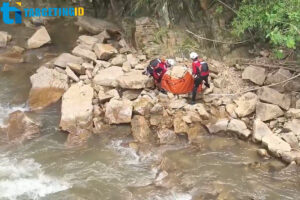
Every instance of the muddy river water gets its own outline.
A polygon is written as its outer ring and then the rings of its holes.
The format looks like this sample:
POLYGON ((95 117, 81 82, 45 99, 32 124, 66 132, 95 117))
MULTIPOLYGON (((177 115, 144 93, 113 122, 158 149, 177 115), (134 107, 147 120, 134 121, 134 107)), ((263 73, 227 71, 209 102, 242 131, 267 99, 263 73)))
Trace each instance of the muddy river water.
MULTIPOLYGON (((156 147, 151 154, 144 156, 137 156, 133 150, 121 144, 132 140, 129 135, 131 127, 125 126, 113 127, 102 135, 93 137, 86 146, 79 148, 69 148, 65 147, 66 135, 57 129, 60 118, 60 102, 42 111, 29 114, 42 123, 42 132, 40 137, 22 144, 11 145, 0 139, 0 199, 62 199, 79 200, 83 199, 142 200, 146 199, 157 200, 243 199, 300 199, 300 177, 299 170, 295 167, 287 167, 282 163, 275 159, 264 160, 256 155, 257 146, 237 139, 208 135, 203 137, 203 144, 199 147, 193 147, 185 142, 181 145, 156 147), (169 175, 164 181, 160 181, 156 167, 162 159, 167 160, 170 166, 169 175)), ((30 88, 29 78, 40 65, 59 53, 70 51, 74 46, 79 33, 71 20, 61 20, 49 24, 47 28, 52 39, 52 44, 39 49, 26 52, 26 63, 16 65, 12 71, 0 72, 0 123, 4 122, 10 112, 17 110, 27 110, 26 102, 30 88)), ((35 30, 21 26, 9 26, 1 24, 0 29, 9 32, 13 37, 13 44, 24 46, 25 41, 35 30)))

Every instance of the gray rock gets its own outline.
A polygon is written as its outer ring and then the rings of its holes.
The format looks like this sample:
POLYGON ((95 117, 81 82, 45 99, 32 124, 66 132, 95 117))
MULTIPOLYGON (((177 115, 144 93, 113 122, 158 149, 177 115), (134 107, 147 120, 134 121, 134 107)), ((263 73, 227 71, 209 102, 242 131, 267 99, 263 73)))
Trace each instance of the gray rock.
POLYGON ((127 55, 127 59, 128 63, 132 66, 130 67, 134 67, 139 63, 139 59, 135 56, 133 54, 129 54, 127 55))
POLYGON ((83 47, 77 46, 72 50, 72 54, 76 55, 77 56, 81 57, 85 59, 94 61, 98 58, 96 58, 96 54, 90 50, 86 49, 81 48, 83 47))
POLYGON ((141 115, 148 115, 150 112, 150 110, 153 106, 153 104, 149 98, 142 97, 134 101, 133 105, 133 109, 134 113, 141 115))
POLYGON ((122 66, 125 61, 126 63, 126 57, 124 56, 125 55, 119 54, 111 60, 111 64, 115 66, 122 66))
POLYGON ((289 144, 290 144, 292 148, 298 148, 299 146, 298 140, 294 133, 293 132, 289 132, 287 133, 283 133, 281 134, 281 138, 289 144))
POLYGON ((82 65, 74 63, 67 63, 67 67, 68 67, 77 74, 80 75, 84 75, 85 73, 85 69, 82 65))
POLYGON ((66 70, 65 70, 68 76, 69 77, 76 82, 80 82, 78 81, 80 80, 72 70, 68 67, 67 66, 66 70))
POLYGON ((112 87, 114 87, 118 86, 118 82, 120 78, 124 73, 122 70, 122 68, 116 66, 112 66, 112 67, 107 68, 99 71, 97 75, 94 77, 93 82, 98 85, 112 87))
MULTIPOLYGON (((153 80, 147 76, 142 74, 142 72, 141 71, 133 70, 119 77, 117 81, 119 86, 122 88, 127 89, 141 89, 154 86, 153 85, 153 80)), ((121 67, 120 69, 122 71, 123 71, 121 67)))
POLYGON ((101 19, 84 16, 80 17, 78 17, 78 21, 75 23, 79 26, 90 33, 94 34, 98 34, 105 30, 109 30, 112 32, 118 32, 121 30, 116 25, 112 23, 101 19))
POLYGON ((296 109, 300 109, 300 100, 299 98, 296 102, 296 109))
POLYGON ((282 94, 275 90, 268 87, 262 87, 258 92, 258 96, 260 100, 265 102, 277 105, 286 110, 288 110, 290 106, 291 102, 291 99, 289 95, 282 94))
POLYGON ((285 122, 284 128, 288 130, 293 132, 295 135, 300 136, 300 120, 298 119, 293 119, 293 120, 286 123, 285 122))
POLYGON ((51 42, 51 39, 45 27, 43 26, 42 26, 31 36, 32 37, 28 39, 27 43, 27 47, 30 49, 38 48, 46 44, 51 42))
POLYGON ((54 63, 54 65, 64 68, 66 68, 66 67, 68 63, 79 64, 79 65, 83 63, 83 59, 80 57, 78 57, 68 53, 62 53, 61 55, 57 57, 54 63))
POLYGON ((141 94, 141 90, 126 90, 125 92, 124 90, 122 97, 127 99, 132 100, 137 99, 140 94, 141 94))
POLYGON ((266 124, 259 119, 255 119, 253 125, 253 136, 254 140, 260 142, 264 136, 268 135, 272 135, 273 133, 266 124))
POLYGON ((236 107, 235 112, 239 117, 244 117, 249 115, 255 111, 256 106, 258 99, 257 95, 251 92, 248 92, 240 97, 237 101, 235 101, 237 105, 237 109, 236 107))
POLYGON ((2 31, 0 31, 0 47, 6 47, 7 46, 7 42, 11 40, 12 38, 13 37, 6 32, 2 31))
POLYGON ((174 143, 178 142, 178 140, 177 136, 173 130, 167 129, 162 129, 157 132, 158 137, 160 141, 160 144, 176 144, 174 143))
POLYGON ((216 122, 217 123, 207 125, 207 127, 209 131, 211 134, 215 134, 221 132, 225 132, 227 131, 228 123, 229 125, 229 120, 227 119, 221 119, 216 122))
POLYGON ((300 119, 300 109, 291 108, 286 112, 286 116, 289 117, 297 119, 300 119))
POLYGON ((288 143, 284 141, 279 137, 275 135, 267 135, 263 137, 262 140, 263 145, 267 146, 269 151, 276 155, 278 157, 280 157, 281 156, 283 152, 289 152, 291 151, 291 147, 288 143))
POLYGON ((230 131, 235 133, 244 138, 248 138, 251 134, 251 131, 249 130, 244 122, 240 120, 235 119, 231 119, 233 120, 230 120, 229 125, 228 123, 227 131, 230 131))
POLYGON ((95 44, 93 49, 95 53, 96 54, 98 59, 107 61, 108 60, 114 56, 114 55, 118 53, 117 49, 112 46, 111 44, 106 44, 98 43, 96 44, 95 44))
POLYGON ((247 66, 242 74, 242 79, 244 79, 249 80, 258 85, 263 85, 264 82, 266 77, 265 70, 264 68, 252 66, 247 66))
POLYGON ((80 37, 79 35, 78 41, 81 47, 85 49, 92 50, 94 45, 99 41, 99 39, 95 37, 86 35, 81 35, 80 37))
POLYGON ((269 104, 258 102, 256 108, 256 117, 262 120, 262 121, 266 121, 274 119, 283 115, 284 114, 282 110, 276 105, 269 104))
POLYGON ((154 141, 154 135, 149 127, 149 126, 146 120, 143 116, 135 115, 132 120, 131 122, 131 126, 132 134, 135 140, 141 143, 150 143, 154 141))
POLYGON ((117 124, 130 123, 131 121, 133 107, 132 106, 132 102, 126 99, 122 100, 118 100, 112 99, 106 104, 106 107, 105 118, 108 120, 109 124, 117 124))

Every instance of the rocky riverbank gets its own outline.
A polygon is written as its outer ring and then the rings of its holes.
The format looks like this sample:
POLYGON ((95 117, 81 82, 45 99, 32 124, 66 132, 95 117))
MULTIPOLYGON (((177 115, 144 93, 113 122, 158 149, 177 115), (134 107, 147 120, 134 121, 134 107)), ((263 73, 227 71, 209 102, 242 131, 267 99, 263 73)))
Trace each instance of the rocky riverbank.
MULTIPOLYGON (((300 82, 299 77, 284 83, 284 81, 296 75, 286 69, 271 70, 255 66, 231 65, 207 58, 211 72, 211 88, 204 88, 202 93, 198 95, 198 103, 194 105, 188 105, 189 95, 162 94, 154 88, 152 79, 142 74, 151 58, 149 52, 137 51, 131 48, 122 36, 120 29, 111 23, 101 20, 82 18, 77 23, 81 30, 86 32, 77 39, 77 46, 70 52, 63 53, 56 58, 41 66, 31 78, 32 87, 29 96, 28 104, 31 110, 37 110, 42 109, 62 99, 60 128, 69 135, 65 145, 74 146, 85 144, 92 134, 103 134, 111 125, 130 124, 134 142, 127 144, 139 153, 144 153, 153 146, 178 143, 180 138, 184 138, 192 145, 200 146, 204 143, 202 136, 206 134, 213 134, 228 135, 257 143, 262 147, 257 151, 261 156, 268 157, 270 153, 288 163, 295 162, 300 165, 300 153, 299 149, 300 137, 300 95, 300 82), (283 83, 270 87, 269 85, 274 83, 283 83), (254 88, 253 91, 243 92, 254 88)), ((39 132, 39 125, 33 121, 24 113, 17 112, 10 114, 7 127, 2 130, 9 140, 22 139, 28 139, 39 132), (18 126, 18 129, 12 131, 11 127, 18 126), (22 135, 19 130, 27 130, 22 135)), ((28 48, 37 48, 49 43, 51 39, 45 28, 41 26, 28 41, 28 48)), ((182 77, 189 69, 184 66, 190 62, 185 58, 176 57, 176 65, 167 72, 173 77, 182 77)), ((137 19, 137 26, 147 26, 150 20, 146 18, 137 19)), ((6 44, 10 39, 9 34, 2 34, 4 38, 2 44, 6 44)), ((152 42, 149 38, 144 46, 149 50, 152 42)), ((139 40, 144 33, 135 35, 139 40)), ((257 59, 268 60, 265 56, 257 59)))

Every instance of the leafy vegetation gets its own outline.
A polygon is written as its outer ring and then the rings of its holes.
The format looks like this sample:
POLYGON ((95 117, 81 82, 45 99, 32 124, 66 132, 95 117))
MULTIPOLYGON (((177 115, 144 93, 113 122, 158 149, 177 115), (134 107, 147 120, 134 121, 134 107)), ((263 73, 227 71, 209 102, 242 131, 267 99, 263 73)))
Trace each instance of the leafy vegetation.
POLYGON ((271 43, 277 50, 277 54, 279 55, 280 51, 279 49, 283 47, 291 49, 296 49, 297 45, 299 45, 300 39, 300 0, 243 0, 239 9, 236 17, 233 22, 234 33, 239 36, 243 35, 246 31, 250 31, 255 34, 255 36, 271 43))

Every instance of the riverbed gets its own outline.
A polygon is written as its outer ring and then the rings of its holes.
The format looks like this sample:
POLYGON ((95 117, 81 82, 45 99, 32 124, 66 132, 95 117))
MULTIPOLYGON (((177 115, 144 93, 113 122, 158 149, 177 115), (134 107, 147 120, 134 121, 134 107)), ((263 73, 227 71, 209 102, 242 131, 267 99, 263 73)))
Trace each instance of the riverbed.
MULTIPOLYGON (((299 199, 300 193, 300 175, 297 167, 288 167, 283 163, 275 159, 264 160, 257 155, 256 151, 258 147, 256 145, 233 138, 227 138, 209 135, 203 135, 202 145, 192 146, 186 140, 175 146, 166 146, 154 147, 148 155, 137 155, 134 150, 125 145, 132 140, 129 126, 115 126, 104 133, 93 137, 85 146, 78 148, 70 148, 65 145, 67 135, 58 129, 60 117, 60 102, 44 110, 29 114, 42 124, 40 137, 34 139, 21 144, 9 144, 0 138, 0 199, 102 199, 125 200, 136 199, 167 200, 232 199, 299 199), (167 160, 172 166, 166 181, 160 181, 158 166, 162 159, 167 160)), ((71 20, 59 20, 51 23, 46 26, 52 39, 52 44, 36 50, 26 51, 26 63, 15 65, 14 70, 0 73, 0 123, 4 123, 9 113, 18 110, 27 110, 27 98, 31 86, 29 78, 39 66, 63 52, 68 52, 75 46, 76 40, 79 35, 78 29, 71 20)), ((35 30, 21 26, 10 26, 1 24, 0 29, 9 32, 13 37, 13 44, 24 46, 26 40, 35 30)))

